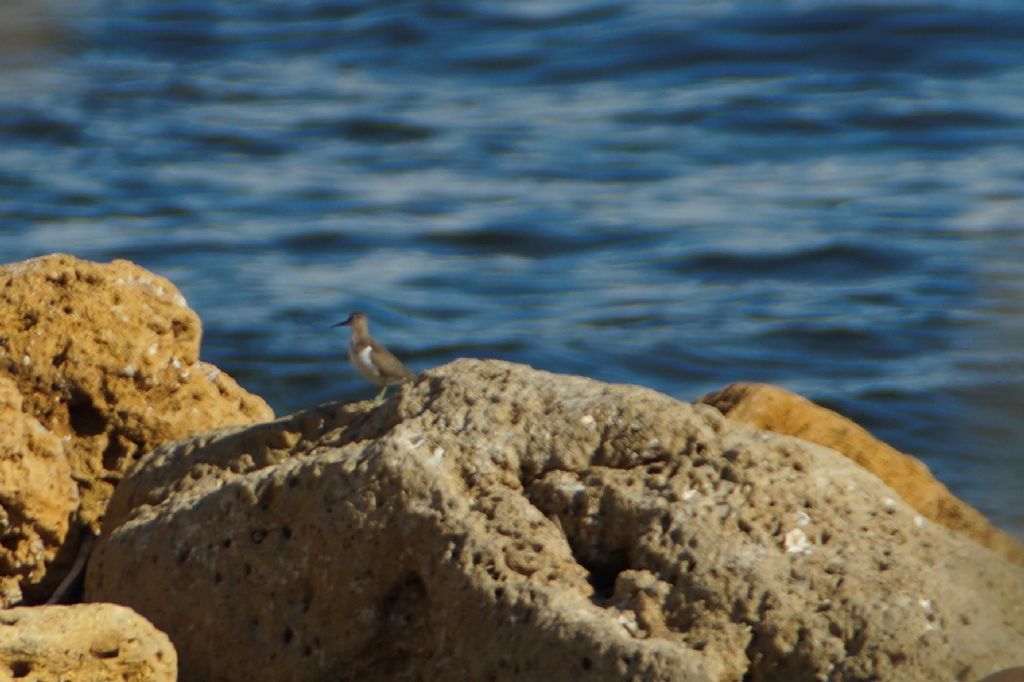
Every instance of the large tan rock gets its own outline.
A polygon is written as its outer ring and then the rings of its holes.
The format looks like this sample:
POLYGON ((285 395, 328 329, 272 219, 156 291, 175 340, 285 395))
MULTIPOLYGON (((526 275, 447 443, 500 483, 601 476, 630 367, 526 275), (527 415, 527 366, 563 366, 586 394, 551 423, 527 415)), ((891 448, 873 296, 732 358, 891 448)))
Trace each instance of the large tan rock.
POLYGON ((883 480, 926 518, 963 533, 983 545, 1018 563, 1024 564, 1024 548, 1011 536, 995 527, 978 511, 952 494, 945 485, 935 479, 925 464, 916 458, 898 451, 875 437, 854 422, 826 408, 817 405, 798 395, 776 386, 752 383, 738 383, 703 397, 700 402, 714 406, 728 417, 761 429, 797 437, 835 449, 883 480))
POLYGON ((58 254, 0 267, 0 417, 11 431, 3 435, 0 469, 0 496, 7 519, 0 518, 0 573, 5 574, 4 605, 17 601, 12 576, 32 602, 57 583, 76 553, 79 522, 96 533, 109 497, 125 469, 157 444, 224 425, 253 423, 274 418, 270 407, 212 366, 198 360, 201 323, 172 283, 124 260, 102 265, 58 254), (69 530, 66 511, 75 508, 76 524, 69 530), (53 560, 48 576, 39 576, 43 564, 53 560), (68 476, 77 484, 77 492, 68 485, 68 476))
POLYGON ((46 596, 54 581, 46 581, 48 565, 53 561, 68 535, 72 518, 78 506, 78 492, 60 439, 46 429, 33 417, 22 412, 22 398, 14 383, 5 376, 0 376, 0 605, 5 607, 27 599, 37 601, 46 596))
POLYGON ((1024 570, 941 526, 927 523, 876 477, 830 449, 730 422, 709 406, 683 404, 653 391, 555 375, 504 362, 463 360, 427 372, 375 410, 369 403, 323 406, 268 424, 198 436, 161 447, 143 459, 118 487, 87 575, 87 598, 129 604, 170 635, 179 652, 183 679, 658 680, 974 679, 1020 662, 1024 644, 1024 570))
POLYGON ((177 655, 169 639, 144 618, 127 608, 112 604, 81 604, 72 606, 49 606, 12 608, 0 611, 0 679, 59 680, 63 682, 109 682, 116 679, 125 682, 174 682, 177 678, 177 655))

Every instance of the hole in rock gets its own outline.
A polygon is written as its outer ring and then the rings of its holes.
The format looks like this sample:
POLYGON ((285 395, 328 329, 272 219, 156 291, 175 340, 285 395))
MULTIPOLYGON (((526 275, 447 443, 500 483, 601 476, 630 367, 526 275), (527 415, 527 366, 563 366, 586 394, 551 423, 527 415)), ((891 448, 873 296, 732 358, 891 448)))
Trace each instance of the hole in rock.
POLYGON ((403 582, 395 587, 385 597, 381 604, 381 612, 384 621, 393 627, 407 628, 414 623, 422 623, 429 611, 430 602, 425 584, 418 574, 410 574, 403 582))
POLYGON ((103 468, 109 471, 118 471, 122 468, 120 464, 123 459, 127 454, 127 450, 118 438, 112 434, 109 439, 108 444, 102 455, 103 468))
POLYGON ((106 422, 101 412, 96 407, 89 396, 81 390, 73 390, 68 403, 68 410, 70 425, 78 436, 93 436, 104 432, 106 428, 106 422))
POLYGON ((589 658, 585 657, 581 661, 581 666, 583 670, 590 670, 592 666, 592 662, 589 658))
POLYGON ((588 572, 588 580, 594 591, 592 600, 595 604, 603 606, 609 603, 614 593, 616 580, 621 572, 628 569, 629 565, 625 551, 617 550, 609 552, 602 556, 586 560, 577 559, 588 572))
POLYGON ((287 645, 291 642, 294 636, 294 633, 291 627, 286 626, 282 633, 282 642, 287 645))
POLYGON ((740 478, 735 468, 729 465, 725 465, 720 472, 720 479, 734 483, 740 483, 740 478))
POLYGON ((71 345, 70 343, 67 343, 60 352, 55 355, 52 360, 52 365, 56 368, 58 368, 64 364, 67 360, 71 345))
POLYGON ((171 323, 172 332, 175 338, 180 338, 187 334, 190 330, 191 325, 186 320, 180 319, 174 319, 171 323))
POLYGON ((27 661, 13 661, 10 665, 11 674, 13 678, 25 678, 32 672, 32 664, 27 661))

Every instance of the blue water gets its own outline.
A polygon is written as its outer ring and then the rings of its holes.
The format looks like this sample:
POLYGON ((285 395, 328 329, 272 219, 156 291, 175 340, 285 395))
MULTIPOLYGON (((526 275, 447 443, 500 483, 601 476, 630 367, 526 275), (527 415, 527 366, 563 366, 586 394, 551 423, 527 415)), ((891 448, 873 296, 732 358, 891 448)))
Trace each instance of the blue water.
POLYGON ((646 385, 687 400, 737 380, 775 382, 849 415, 895 446, 921 457, 945 483, 1008 530, 1024 535, 1024 3, 1014 2, 665 1, 389 2, 158 0, 8 1, 0 6, 0 261, 11 261, 58 250, 97 260, 128 258, 175 281, 205 322, 203 354, 284 413, 329 400, 368 397, 373 393, 343 361, 345 332, 328 328, 356 307, 369 312, 375 334, 418 371, 461 356, 504 358, 559 372, 646 385))

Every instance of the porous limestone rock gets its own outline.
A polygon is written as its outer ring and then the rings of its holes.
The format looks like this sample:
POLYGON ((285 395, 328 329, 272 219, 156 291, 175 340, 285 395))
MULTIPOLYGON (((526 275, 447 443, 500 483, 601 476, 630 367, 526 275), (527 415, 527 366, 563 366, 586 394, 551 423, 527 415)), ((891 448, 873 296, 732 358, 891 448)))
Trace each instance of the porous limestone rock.
POLYGON ((948 488, 933 476, 926 465, 915 457, 903 453, 872 436, 867 430, 841 415, 777 386, 753 383, 737 383, 703 397, 700 402, 714 406, 728 417, 761 429, 797 437, 835 449, 883 480, 926 518, 966 535, 1017 563, 1024 564, 1024 547, 1011 536, 992 525, 981 513, 951 493, 948 488))
POLYGON ((684 404, 653 391, 546 373, 506 362, 462 360, 426 372, 382 404, 326 405, 266 424, 198 436, 159 448, 140 461, 118 487, 87 575, 86 598, 129 604, 169 634, 178 649, 183 679, 652 680, 972 680, 1018 663, 1024 647, 1024 574, 1019 566, 922 517, 876 477, 831 449, 731 422, 710 406, 684 404))
POLYGON ((0 375, 0 606, 7 607, 24 600, 38 601, 46 596, 55 583, 47 578, 47 568, 65 542, 71 528, 70 523, 78 505, 78 492, 60 440, 33 417, 22 412, 22 398, 15 384, 5 376, 0 375))
POLYGON ((177 678, 177 655, 169 639, 144 618, 127 608, 113 604, 80 604, 71 606, 47 606, 14 608, 0 611, 0 680, 58 680, 65 682, 108 682, 115 680, 126 682, 174 682, 177 678))
POLYGON ((79 493, 78 519, 96 532, 115 483, 132 462, 160 443, 226 425, 254 423, 274 418, 265 401, 241 389, 230 377, 198 359, 201 330, 198 318, 171 282, 125 260, 99 264, 60 254, 0 266, 0 374, 12 380, 23 400, 22 410, 60 440, 79 493))

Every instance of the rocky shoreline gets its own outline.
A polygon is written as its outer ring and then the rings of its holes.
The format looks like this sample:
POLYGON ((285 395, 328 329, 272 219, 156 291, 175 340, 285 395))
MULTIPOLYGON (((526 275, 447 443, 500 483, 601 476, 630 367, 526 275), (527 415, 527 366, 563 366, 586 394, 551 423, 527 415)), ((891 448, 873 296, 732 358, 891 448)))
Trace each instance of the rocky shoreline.
POLYGON ((611 385, 499 361, 461 360, 429 370, 382 403, 326 404, 276 420, 266 403, 199 358, 200 323, 171 282, 124 261, 101 264, 55 255, 0 267, 0 419, 4 421, 0 481, 4 515, 0 545, 0 673, 25 679, 226 680, 277 679, 562 680, 977 680, 1024 662, 1024 550, 951 493, 917 460, 894 450, 846 419, 776 387, 738 384, 690 405, 640 387, 611 385), (85 537, 98 536, 87 565, 83 604, 41 606, 68 575, 85 537))

